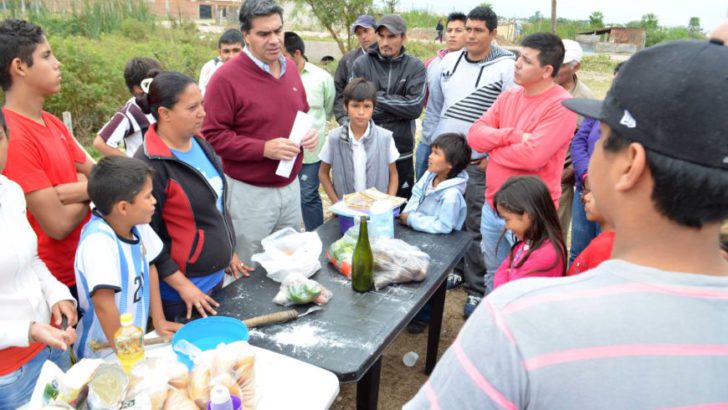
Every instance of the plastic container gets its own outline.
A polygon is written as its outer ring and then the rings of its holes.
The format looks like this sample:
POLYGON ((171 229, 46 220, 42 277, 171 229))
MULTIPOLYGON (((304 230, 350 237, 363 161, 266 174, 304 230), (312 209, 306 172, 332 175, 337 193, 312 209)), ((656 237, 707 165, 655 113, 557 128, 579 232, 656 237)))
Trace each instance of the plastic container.
MULTIPOLYGON (((355 225, 355 218, 346 216, 338 215, 337 217, 338 221, 339 219, 340 231, 343 236, 346 232, 348 230, 355 225)), ((392 210, 392 220, 398 217, 400 213, 400 208, 398 207, 392 210)), ((370 233, 370 237, 372 237, 371 235, 370 233)))
MULTIPOLYGON (((172 339, 172 345, 174 346, 181 340, 186 340, 203 351, 217 348, 218 344, 223 343, 227 344, 238 341, 247 341, 249 337, 247 326, 240 320, 224 316, 212 316, 205 318, 197 319, 186 324, 176 332, 172 339)), ((189 357, 185 354, 175 351, 179 361, 186 365, 191 369, 193 364, 189 357)))
POLYGON ((370 238, 394 238, 394 221, 391 203, 387 201, 377 201, 370 207, 369 228, 369 234, 370 238))
POLYGON ((120 316, 121 326, 116 332, 114 336, 114 342, 117 357, 125 373, 129 374, 134 365, 143 360, 145 356, 143 341, 144 335, 143 330, 133 324, 133 320, 131 314, 125 313, 120 316))
POLYGON ((230 394, 228 389, 222 385, 214 385, 210 392, 210 400, 207 406, 207 410, 240 410, 242 407, 242 399, 230 394))

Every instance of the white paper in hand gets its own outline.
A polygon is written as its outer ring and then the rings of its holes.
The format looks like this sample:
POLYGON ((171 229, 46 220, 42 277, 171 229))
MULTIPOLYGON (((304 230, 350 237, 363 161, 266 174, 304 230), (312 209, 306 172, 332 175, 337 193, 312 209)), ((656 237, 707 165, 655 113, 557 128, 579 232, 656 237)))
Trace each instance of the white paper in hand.
MULTIPOLYGON (((300 145, 303 138, 313 127, 313 117, 305 112, 298 111, 289 137, 290 140, 298 145, 300 145)), ((291 160, 280 160, 279 164, 276 171, 276 174, 287 179, 290 175, 296 160, 295 158, 291 160)))

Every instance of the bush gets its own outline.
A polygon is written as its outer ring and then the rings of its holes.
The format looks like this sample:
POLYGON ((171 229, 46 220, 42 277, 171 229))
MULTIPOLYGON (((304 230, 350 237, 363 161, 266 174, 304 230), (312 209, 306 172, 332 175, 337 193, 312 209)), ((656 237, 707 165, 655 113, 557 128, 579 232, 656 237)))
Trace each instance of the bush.
POLYGON ((62 89, 59 94, 49 99, 45 109, 60 117, 62 111, 70 111, 74 121, 74 133, 81 143, 87 146, 91 144, 97 132, 117 109, 131 97, 123 79, 123 70, 126 63, 131 57, 140 56, 154 57, 159 60, 165 69, 179 71, 196 79, 203 64, 215 55, 215 45, 210 40, 201 40, 197 36, 178 30, 153 27, 146 30, 147 34, 137 33, 130 38, 121 33, 102 35, 98 40, 77 36, 55 36, 51 34, 49 40, 57 56, 62 63, 61 71, 63 76, 62 89), (138 41, 142 34, 149 37, 146 41, 138 41))

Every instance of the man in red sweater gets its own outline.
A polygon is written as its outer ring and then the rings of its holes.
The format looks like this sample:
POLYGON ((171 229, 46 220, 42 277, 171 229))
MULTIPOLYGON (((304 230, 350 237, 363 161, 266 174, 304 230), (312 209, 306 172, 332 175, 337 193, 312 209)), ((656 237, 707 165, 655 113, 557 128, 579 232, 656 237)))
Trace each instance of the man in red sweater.
MULTIPOLYGON (((309 108, 301 79, 294 62, 283 57, 284 32, 282 19, 283 9, 272 0, 247 0, 240 9, 239 19, 246 46, 242 53, 221 67, 210 81, 205 96, 206 116, 203 127, 203 133, 222 160, 229 187, 230 211, 237 238, 236 250, 241 260, 248 261, 254 253, 261 251, 261 239, 278 230, 288 227, 299 228, 301 215, 299 182, 297 178, 302 162, 301 147, 288 138, 298 111, 307 112, 309 108), (288 178, 275 174, 280 160, 294 160, 295 164, 288 178)), ((315 149, 317 145, 317 132, 313 128, 303 139, 301 145, 307 149, 315 149)))
POLYGON ((495 102, 483 116, 473 124, 468 133, 468 142, 475 151, 489 153, 489 159, 486 182, 485 200, 481 220, 482 246, 487 272, 485 278, 486 294, 492 290, 493 275, 507 255, 514 240, 513 236, 509 231, 501 238, 506 225, 503 219, 497 216, 492 205, 493 196, 509 177, 517 175, 535 175, 543 179, 557 208, 561 191, 561 175, 566 154, 576 121, 576 114, 566 109, 560 102, 571 97, 569 93, 554 82, 564 57, 564 45, 559 37, 549 33, 537 33, 528 36, 522 41, 520 55, 515 65, 514 82, 519 85, 501 93, 495 102))

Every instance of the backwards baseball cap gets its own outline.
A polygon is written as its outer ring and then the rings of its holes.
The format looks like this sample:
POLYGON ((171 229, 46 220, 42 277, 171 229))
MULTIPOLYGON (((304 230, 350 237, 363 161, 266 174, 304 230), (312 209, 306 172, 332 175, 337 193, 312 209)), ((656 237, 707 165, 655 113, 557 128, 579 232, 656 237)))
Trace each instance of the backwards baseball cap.
POLYGON ((567 64, 573 62, 580 63, 583 56, 583 52, 582 48, 579 43, 573 40, 567 39, 562 40, 565 50, 563 64, 567 64))
POLYGON ((406 32, 406 24, 402 18, 398 15, 386 15, 381 18, 377 24, 376 31, 383 27, 387 28, 392 34, 402 34, 406 32))
POLYGON ((583 99, 570 99, 563 102, 566 107, 579 114, 602 121, 617 133, 630 140, 642 144, 648 149, 671 158, 685 161, 713 168, 728 169, 728 47, 711 42, 693 40, 669 42, 648 48, 637 53, 624 64, 603 101, 583 99))
POLYGON ((375 18, 369 15, 360 15, 352 25, 351 30, 353 34, 356 34, 356 30, 358 27, 369 28, 373 28, 376 26, 376 22, 375 18))

